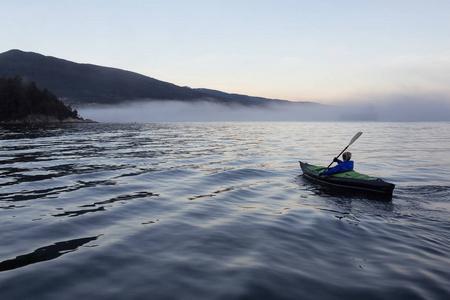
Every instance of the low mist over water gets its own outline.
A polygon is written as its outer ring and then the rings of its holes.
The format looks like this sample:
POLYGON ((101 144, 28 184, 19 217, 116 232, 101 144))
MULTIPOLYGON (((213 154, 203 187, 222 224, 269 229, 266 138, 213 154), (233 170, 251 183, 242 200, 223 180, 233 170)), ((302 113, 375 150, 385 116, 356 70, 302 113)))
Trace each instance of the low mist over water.
POLYGON ((432 99, 425 101, 421 99, 399 98, 374 101, 354 101, 334 105, 306 104, 295 103, 289 104, 271 104, 264 106, 245 106, 237 104, 221 104, 203 101, 192 102, 180 101, 157 101, 153 100, 147 101, 130 102, 118 105, 102 105, 82 107, 77 109, 83 117, 103 122, 191 122, 204 121, 208 122, 233 121, 450 121, 450 102, 438 99, 432 99))

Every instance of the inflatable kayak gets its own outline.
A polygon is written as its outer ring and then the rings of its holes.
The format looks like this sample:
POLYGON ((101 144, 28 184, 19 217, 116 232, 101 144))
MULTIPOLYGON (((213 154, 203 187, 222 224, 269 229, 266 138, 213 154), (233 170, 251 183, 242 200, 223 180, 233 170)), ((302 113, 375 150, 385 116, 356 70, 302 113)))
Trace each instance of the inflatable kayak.
POLYGON ((392 196, 395 185, 384 181, 382 179, 369 176, 353 171, 349 171, 341 173, 329 175, 330 176, 319 176, 319 174, 325 170, 325 167, 312 165, 300 161, 300 166, 303 172, 305 178, 334 190, 342 190, 354 192, 378 199, 388 201, 392 200, 392 196))

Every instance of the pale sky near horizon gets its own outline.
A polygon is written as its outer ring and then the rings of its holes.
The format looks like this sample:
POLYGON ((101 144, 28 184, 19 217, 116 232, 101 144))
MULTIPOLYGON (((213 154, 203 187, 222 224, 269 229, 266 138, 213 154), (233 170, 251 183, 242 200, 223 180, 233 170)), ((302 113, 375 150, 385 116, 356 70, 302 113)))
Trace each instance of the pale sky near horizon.
POLYGON ((34 52, 78 62, 125 69, 182 86, 217 89, 226 92, 297 101, 314 101, 324 103, 362 98, 410 95, 450 99, 450 0, 369 1, 361 0, 342 1, 246 0, 202 0, 128 1, 102 0, 53 1, 47 0, 2 1, 0 5, 1 42, 0 52, 16 49, 34 52))

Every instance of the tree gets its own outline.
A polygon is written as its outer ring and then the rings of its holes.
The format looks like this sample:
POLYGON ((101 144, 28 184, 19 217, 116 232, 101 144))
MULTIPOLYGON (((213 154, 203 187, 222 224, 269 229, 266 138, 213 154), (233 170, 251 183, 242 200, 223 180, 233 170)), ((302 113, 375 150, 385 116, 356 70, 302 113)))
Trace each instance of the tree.
POLYGON ((43 90, 39 89, 33 81, 25 82, 19 77, 12 78, 8 78, 4 77, 0 77, 0 121, 7 121, 23 119, 31 115, 39 115, 52 116, 60 120, 68 118, 75 118, 80 119, 77 111, 66 105, 58 99, 58 97, 45 88, 43 90))

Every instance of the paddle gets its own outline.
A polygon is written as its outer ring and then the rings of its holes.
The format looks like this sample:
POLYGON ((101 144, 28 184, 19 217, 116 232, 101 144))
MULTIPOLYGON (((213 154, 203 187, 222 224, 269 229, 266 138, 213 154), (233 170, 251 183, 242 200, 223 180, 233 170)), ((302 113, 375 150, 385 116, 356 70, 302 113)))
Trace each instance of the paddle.
MULTIPOLYGON (((354 143, 362 134, 362 132, 358 132, 351 140, 349 144, 342 150, 336 158, 337 158, 346 151, 348 147, 354 143)), ((334 162, 334 159, 328 166, 322 173, 328 170, 330 167, 334 162)), ((318 177, 317 177, 313 183, 313 184, 317 181, 320 176, 318 177)))

